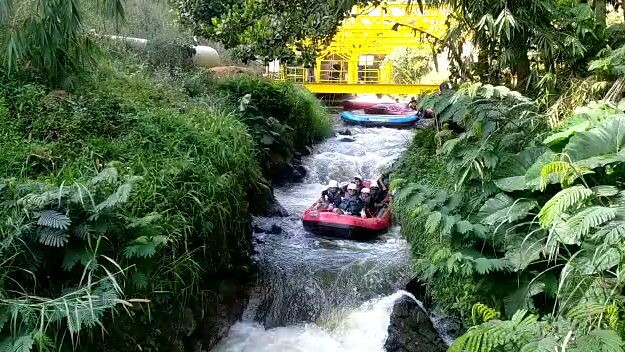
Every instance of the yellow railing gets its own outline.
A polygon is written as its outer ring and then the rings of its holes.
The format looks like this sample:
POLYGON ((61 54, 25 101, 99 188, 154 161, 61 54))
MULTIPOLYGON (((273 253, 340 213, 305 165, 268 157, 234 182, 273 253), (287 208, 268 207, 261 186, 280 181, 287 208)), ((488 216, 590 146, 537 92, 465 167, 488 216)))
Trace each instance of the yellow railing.
POLYGON ((280 80, 285 80, 292 81, 298 83, 304 83, 308 82, 308 69, 303 67, 283 66, 280 71, 278 76, 280 80))
POLYGON ((315 77, 317 82, 324 83, 348 83, 348 66, 346 61, 340 61, 320 60, 315 70, 315 77))
POLYGON ((392 69, 391 65, 381 60, 371 62, 366 65, 359 65, 359 61, 343 61, 319 60, 314 70, 314 74, 311 76, 308 68, 301 67, 285 66, 281 67, 278 77, 281 80, 287 80, 299 83, 313 82, 322 83, 377 84, 392 84, 392 69))

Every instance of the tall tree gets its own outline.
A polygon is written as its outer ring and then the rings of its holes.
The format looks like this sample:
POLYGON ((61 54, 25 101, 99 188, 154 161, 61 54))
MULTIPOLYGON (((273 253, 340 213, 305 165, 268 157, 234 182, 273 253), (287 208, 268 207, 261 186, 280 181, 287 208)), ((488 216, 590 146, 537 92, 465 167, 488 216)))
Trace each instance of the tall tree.
POLYGON ((310 0, 264 0, 178 0, 178 13, 184 23, 191 26, 196 34, 220 41, 229 49, 233 49, 239 58, 248 59, 260 58, 269 59, 279 58, 286 59, 293 58, 293 51, 287 47, 297 44, 298 51, 306 53, 303 61, 311 61, 318 49, 330 39, 343 19, 350 15, 353 5, 361 3, 379 3, 379 0, 370 1, 362 0, 330 0, 326 1, 310 0))
MULTIPOLYGON (((478 64, 471 67, 462 67, 456 70, 467 76, 479 77, 486 82, 498 84, 511 84, 510 80, 516 81, 516 88, 523 89, 529 85, 533 68, 539 68, 543 71, 552 72, 563 66, 574 66, 578 68, 586 65, 575 66, 594 56, 601 46, 596 44, 602 42, 603 32, 596 20, 591 7, 587 4, 554 0, 533 0, 511 1, 487 0, 439 0, 435 3, 453 9, 449 22, 451 27, 446 38, 438 43, 455 51, 469 39, 479 50, 478 64)), ((456 58, 454 64, 460 66, 466 66, 467 60, 456 58)), ((422 5, 424 1, 414 0, 422 5)))

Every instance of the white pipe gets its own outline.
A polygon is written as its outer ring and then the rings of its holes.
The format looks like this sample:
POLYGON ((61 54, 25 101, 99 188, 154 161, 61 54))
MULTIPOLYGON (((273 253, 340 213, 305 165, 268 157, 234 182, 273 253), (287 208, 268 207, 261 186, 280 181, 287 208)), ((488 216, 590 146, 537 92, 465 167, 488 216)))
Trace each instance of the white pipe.
MULTIPOLYGON (((195 65, 204 67, 208 68, 215 67, 220 65, 220 58, 218 52, 214 48, 207 46, 191 46, 195 49, 195 53, 193 57, 193 61, 195 65)), ((148 41, 146 39, 130 37, 118 36, 109 35, 109 38, 117 40, 121 40, 125 42, 138 49, 145 49, 148 41)))

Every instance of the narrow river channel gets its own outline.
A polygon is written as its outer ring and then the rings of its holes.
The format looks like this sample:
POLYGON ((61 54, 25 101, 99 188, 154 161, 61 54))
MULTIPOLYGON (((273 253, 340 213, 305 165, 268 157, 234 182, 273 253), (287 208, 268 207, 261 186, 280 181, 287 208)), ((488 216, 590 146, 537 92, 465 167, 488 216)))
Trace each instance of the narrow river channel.
POLYGON ((256 259, 260 270, 259 280, 242 320, 232 327, 228 337, 214 349, 219 352, 304 351, 333 351, 382 352, 393 304, 398 298, 405 294, 401 289, 410 278, 410 259, 409 246, 400 235, 397 227, 376 241, 367 243, 319 238, 304 231, 299 216, 317 197, 330 179, 345 181, 358 174, 368 178, 374 178, 394 161, 410 143, 413 132, 409 130, 351 128, 352 136, 336 136, 314 147, 313 153, 302 161, 309 172, 304 183, 290 185, 276 190, 276 198, 288 211, 290 216, 286 218, 258 218, 254 221, 263 228, 275 224, 283 229, 280 234, 255 234, 256 259))

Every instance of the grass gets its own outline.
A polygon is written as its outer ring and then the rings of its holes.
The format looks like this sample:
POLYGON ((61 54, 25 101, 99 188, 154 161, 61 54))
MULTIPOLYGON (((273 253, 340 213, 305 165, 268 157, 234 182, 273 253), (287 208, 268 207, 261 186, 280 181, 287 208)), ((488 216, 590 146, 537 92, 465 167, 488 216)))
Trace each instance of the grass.
MULTIPOLYGON (((296 152, 329 134, 331 126, 325 110, 312 95, 288 83, 273 82, 254 77, 240 76, 216 82, 202 69, 193 69, 176 72, 144 65, 141 58, 114 52, 101 60, 98 70, 71 93, 50 91, 33 76, 0 76, 0 179, 12 179, 11 184, 41 182, 54 186, 84 183, 113 163, 124 176, 141 176, 127 201, 117 211, 116 219, 137 219, 155 213, 159 220, 143 232, 107 230, 102 244, 103 252, 126 270, 121 297, 143 297, 152 301, 149 306, 132 307, 129 315, 98 315, 97 324, 101 323, 109 334, 124 337, 118 339, 102 338, 97 328, 91 329, 80 340, 83 347, 98 340, 116 348, 153 345, 154 351, 171 348, 175 336, 183 336, 184 307, 197 306, 212 310, 220 299, 219 288, 224 279, 245 275, 249 261, 251 212, 269 192, 268 150, 281 153, 283 163, 290 163, 296 152), (149 250, 150 255, 128 257, 125 253, 162 237, 161 244, 149 250), (240 102, 246 94, 252 94, 251 107, 242 111, 240 102), (138 331, 160 331, 158 337, 138 331), (271 144, 262 138, 271 134, 271 144), (126 332, 128 324, 138 327, 126 332)), ((42 264, 31 269, 36 283, 22 282, 29 296, 52 302, 65 289, 81 285, 81 272, 64 270, 59 259, 68 255, 69 247, 54 248, 44 247, 42 264), (40 275, 51 276, 54 280, 43 279, 40 275)), ((67 324, 44 328, 46 336, 62 338, 67 324)), ((0 325, 0 336, 17 336, 20 332, 0 325)), ((13 297, 6 285, 0 283, 0 295, 10 301, 13 297)), ((0 270, 2 277, 21 279, 12 272, 0 270)), ((12 253, 0 251, 0 262, 11 257, 12 253)), ((195 311, 197 320, 205 319, 201 308, 195 311)))

